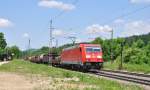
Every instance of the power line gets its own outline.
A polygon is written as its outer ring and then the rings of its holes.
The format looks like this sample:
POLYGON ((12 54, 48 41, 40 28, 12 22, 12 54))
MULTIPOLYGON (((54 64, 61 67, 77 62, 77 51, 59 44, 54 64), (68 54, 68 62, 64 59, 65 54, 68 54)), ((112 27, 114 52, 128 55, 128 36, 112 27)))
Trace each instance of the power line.
MULTIPOLYGON (((112 23, 113 21, 119 18, 127 17, 138 12, 148 8, 150 8, 150 4, 148 5, 147 5, 141 8, 136 9, 130 12, 123 14, 119 16, 116 16, 115 18, 108 20, 106 20, 106 22, 100 24, 104 25, 112 23)), ((81 27, 79 26, 81 25, 77 26, 75 27, 81 27)), ((88 21, 88 23, 89 23, 89 22, 88 21)))
MULTIPOLYGON (((52 19, 56 19, 61 16, 65 13, 65 11, 61 11, 61 12, 52 18, 52 19)), ((79 1, 80 0, 74 0, 72 3, 72 5, 76 5, 79 1)))
POLYGON ((123 14, 112 19, 107 21, 108 22, 103 23, 103 25, 108 24, 119 18, 127 17, 138 12, 143 10, 147 8, 150 8, 150 5, 148 5, 141 8, 139 8, 133 11, 123 14))

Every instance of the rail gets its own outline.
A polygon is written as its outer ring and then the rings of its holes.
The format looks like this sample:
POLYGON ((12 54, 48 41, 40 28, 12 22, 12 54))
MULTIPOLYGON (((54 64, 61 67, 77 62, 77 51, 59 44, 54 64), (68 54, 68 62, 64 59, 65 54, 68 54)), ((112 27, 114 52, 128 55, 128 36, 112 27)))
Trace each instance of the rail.
POLYGON ((106 77, 113 78, 126 81, 137 83, 150 86, 150 75, 136 73, 126 72, 119 71, 107 70, 90 70, 89 73, 97 75, 106 77))
POLYGON ((122 71, 110 70, 101 70, 103 71, 116 73, 120 73, 125 74, 137 76, 148 77, 150 78, 150 75, 146 74, 138 73, 132 72, 122 71))

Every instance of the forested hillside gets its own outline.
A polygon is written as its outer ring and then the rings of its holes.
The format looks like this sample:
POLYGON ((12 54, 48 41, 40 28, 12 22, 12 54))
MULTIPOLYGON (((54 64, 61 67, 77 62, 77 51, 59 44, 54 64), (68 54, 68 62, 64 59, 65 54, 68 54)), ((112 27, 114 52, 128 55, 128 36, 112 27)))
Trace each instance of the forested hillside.
POLYGON ((130 43, 128 44, 132 45, 132 43, 138 41, 139 39, 143 40, 143 41, 145 45, 149 43, 147 42, 150 42, 150 33, 148 34, 136 36, 128 37, 125 39, 127 43, 130 43))

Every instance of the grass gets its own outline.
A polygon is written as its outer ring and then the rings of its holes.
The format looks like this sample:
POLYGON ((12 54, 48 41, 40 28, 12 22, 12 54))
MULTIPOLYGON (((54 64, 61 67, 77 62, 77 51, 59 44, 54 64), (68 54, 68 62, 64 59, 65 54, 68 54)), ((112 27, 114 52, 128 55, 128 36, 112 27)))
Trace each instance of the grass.
MULTIPOLYGON (((124 62, 123 66, 123 70, 126 70, 132 72, 138 72, 147 74, 150 73, 150 66, 146 64, 140 64, 142 65, 136 64, 128 64, 130 63, 126 64, 124 62)), ((107 69, 118 70, 119 66, 119 63, 117 62, 112 63, 110 62, 105 62, 104 64, 104 68, 107 69)))
MULTIPOLYGON (((97 77, 82 73, 73 71, 70 71, 62 69, 49 66, 40 64, 35 64, 27 61, 19 60, 14 60, 10 62, 10 63, 2 65, 1 67, 0 65, 0 71, 3 72, 12 72, 22 74, 39 74, 43 76, 55 78, 72 78, 74 77, 79 78, 79 81, 69 81, 69 83, 73 83, 79 85, 93 85, 93 87, 87 87, 83 89, 86 90, 143 90, 142 88, 135 85, 133 85, 121 84, 115 81, 109 80, 107 80, 103 78, 97 77)), ((68 90, 77 90, 80 88, 78 87, 74 88, 68 88, 68 90)), ((58 90, 62 90, 62 88, 58 88, 58 90)))

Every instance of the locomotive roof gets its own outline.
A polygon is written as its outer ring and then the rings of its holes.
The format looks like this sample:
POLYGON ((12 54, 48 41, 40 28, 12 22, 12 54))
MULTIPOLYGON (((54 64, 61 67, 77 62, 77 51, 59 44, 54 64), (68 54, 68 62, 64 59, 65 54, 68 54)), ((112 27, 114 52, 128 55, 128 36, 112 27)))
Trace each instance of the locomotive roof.
POLYGON ((87 43, 89 44, 85 43, 87 44, 83 43, 78 43, 80 44, 77 44, 73 46, 66 48, 62 49, 65 50, 71 50, 69 49, 77 48, 81 46, 86 46, 90 47, 94 46, 99 47, 101 45, 97 44, 91 44, 87 43))

